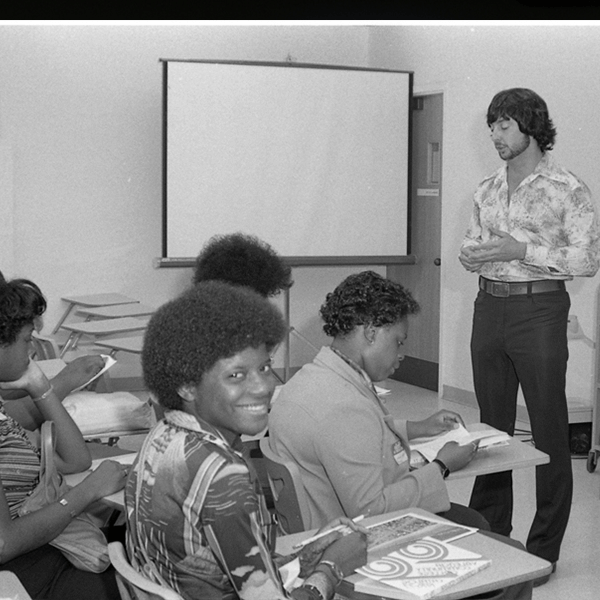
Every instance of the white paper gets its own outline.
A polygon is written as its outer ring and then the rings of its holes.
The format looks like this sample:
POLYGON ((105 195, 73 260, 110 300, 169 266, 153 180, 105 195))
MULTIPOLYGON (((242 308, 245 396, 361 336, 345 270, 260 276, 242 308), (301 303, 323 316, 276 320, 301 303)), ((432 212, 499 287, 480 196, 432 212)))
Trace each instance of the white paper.
POLYGON ((115 359, 109 355, 102 354, 100 355, 104 361, 104 367, 84 384, 73 390, 72 393, 80 391, 85 388, 97 379, 116 363, 115 359))
POLYGON ((460 445, 464 445, 475 441, 479 441, 479 450, 494 445, 504 445, 509 442, 510 436, 506 433, 493 428, 474 431, 470 433, 464 426, 460 425, 459 426, 440 435, 432 438, 422 438, 411 440, 410 446, 412 451, 418 452, 429 461, 433 460, 441 449, 445 444, 452 441, 456 442, 460 445))

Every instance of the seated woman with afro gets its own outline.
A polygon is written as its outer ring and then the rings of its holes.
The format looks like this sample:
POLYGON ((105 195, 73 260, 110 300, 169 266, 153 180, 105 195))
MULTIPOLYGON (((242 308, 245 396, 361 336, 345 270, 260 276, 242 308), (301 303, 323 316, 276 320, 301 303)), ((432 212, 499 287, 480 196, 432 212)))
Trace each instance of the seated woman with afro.
POLYGON ((273 297, 290 288, 293 284, 291 277, 291 268, 284 263, 282 259, 270 245, 255 236, 239 232, 235 233, 214 236, 207 242, 196 259, 193 280, 193 284, 203 281, 216 280, 249 287, 264 297, 273 297))
POLYGON ((261 486, 252 467, 241 454, 240 434, 254 435, 266 427, 269 403, 276 384, 271 371, 271 352, 286 330, 280 313, 268 300, 248 288, 215 281, 201 282, 157 310, 148 324, 142 355, 143 374, 148 387, 165 411, 165 416, 148 435, 133 466, 126 488, 128 537, 127 550, 133 566, 156 582, 175 590, 187 600, 273 599, 320 600, 331 598, 341 578, 366 562, 366 532, 346 518, 335 519, 328 526, 344 523, 352 530, 345 535, 334 531, 301 550, 299 556, 278 557, 274 555, 275 528, 263 499, 261 486), (292 559, 299 560, 303 584, 288 592, 284 589, 277 566, 292 559))

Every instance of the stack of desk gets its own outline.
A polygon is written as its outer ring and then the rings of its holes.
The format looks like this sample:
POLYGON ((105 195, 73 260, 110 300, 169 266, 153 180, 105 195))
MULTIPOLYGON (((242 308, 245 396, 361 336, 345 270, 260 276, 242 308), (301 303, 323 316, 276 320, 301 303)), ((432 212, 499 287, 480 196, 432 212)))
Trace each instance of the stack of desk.
POLYGON ((63 324, 62 328, 70 332, 69 336, 62 349, 60 355, 62 357, 69 351, 76 347, 79 340, 84 334, 90 336, 95 339, 113 335, 120 335, 126 333, 140 331, 144 330, 147 326, 149 316, 143 317, 126 317, 97 320, 75 323, 63 324))
POLYGON ((98 294, 76 296, 70 296, 62 297, 62 300, 68 303, 67 309, 57 323, 53 331, 53 335, 57 333, 75 306, 93 308, 118 305, 139 303, 139 301, 119 293, 100 293, 98 294))

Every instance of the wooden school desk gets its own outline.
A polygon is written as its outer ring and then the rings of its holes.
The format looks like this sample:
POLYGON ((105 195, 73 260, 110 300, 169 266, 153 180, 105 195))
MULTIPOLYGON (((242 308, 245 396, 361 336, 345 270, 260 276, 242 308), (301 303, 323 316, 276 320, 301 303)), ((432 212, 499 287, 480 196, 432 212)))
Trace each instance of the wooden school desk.
MULTIPOLYGON (((511 585, 527 582, 551 573, 552 563, 480 533, 476 533, 451 542, 454 545, 477 553, 491 560, 490 566, 447 588, 434 596, 435 600, 458 600, 511 585)), ((345 578, 338 591, 341 595, 352 600, 384 600, 388 599, 403 600, 414 597, 402 591, 359 574, 355 573, 345 578)), ((438 516, 419 509, 411 508, 364 519, 360 525, 372 525, 404 514, 411 513, 435 520, 443 520, 438 516)), ((284 555, 293 553, 293 545, 313 535, 316 529, 277 538, 277 551, 284 555)), ((394 549, 393 543, 369 553, 368 561, 387 555, 394 549)))

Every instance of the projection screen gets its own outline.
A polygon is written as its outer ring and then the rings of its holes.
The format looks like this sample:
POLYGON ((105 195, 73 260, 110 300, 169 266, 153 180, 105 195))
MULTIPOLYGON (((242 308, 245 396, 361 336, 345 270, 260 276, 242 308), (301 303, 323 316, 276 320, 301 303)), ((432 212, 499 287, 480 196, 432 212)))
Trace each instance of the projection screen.
POLYGON ((211 236, 241 231, 263 239, 292 264, 380 264, 403 262, 409 253, 410 108, 412 92, 412 72, 281 63, 163 60, 163 259, 190 262, 211 236))

